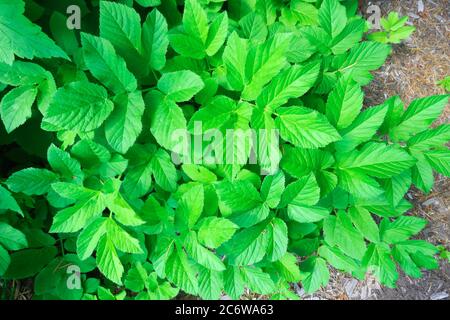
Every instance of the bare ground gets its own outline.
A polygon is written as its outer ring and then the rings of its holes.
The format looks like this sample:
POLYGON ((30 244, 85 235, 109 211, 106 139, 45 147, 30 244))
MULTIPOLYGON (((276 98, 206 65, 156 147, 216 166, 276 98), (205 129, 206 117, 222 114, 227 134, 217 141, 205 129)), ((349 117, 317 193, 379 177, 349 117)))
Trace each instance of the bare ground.
MULTIPOLYGON (((376 105, 381 103, 390 96, 399 95, 407 106, 413 99, 434 94, 441 94, 445 92, 435 84, 450 73, 449 55, 450 51, 450 32, 448 24, 449 19, 450 1, 446 0, 385 0, 383 1, 364 1, 363 14, 371 3, 380 6, 383 17, 390 11, 396 11, 402 15, 408 15, 411 23, 415 25, 417 29, 411 38, 401 45, 395 45, 392 56, 382 69, 374 74, 375 78, 374 82, 366 88, 366 106, 376 105)), ((314 295, 305 295, 301 288, 296 287, 297 293, 305 299, 391 299, 432 300, 449 299, 450 291, 450 266, 448 262, 441 262, 441 269, 432 271, 426 271, 421 279, 413 279, 401 273, 397 289, 391 289, 379 286, 373 276, 368 276, 365 281, 358 281, 337 271, 332 272, 329 285, 314 295)), ((428 196, 416 190, 411 190, 407 195, 409 199, 415 206, 411 214, 426 218, 429 222, 427 228, 418 236, 436 245, 444 245, 448 250, 450 246, 450 179, 438 175, 433 190, 428 196)), ((447 123, 450 117, 450 107, 448 106, 436 124, 447 123)))

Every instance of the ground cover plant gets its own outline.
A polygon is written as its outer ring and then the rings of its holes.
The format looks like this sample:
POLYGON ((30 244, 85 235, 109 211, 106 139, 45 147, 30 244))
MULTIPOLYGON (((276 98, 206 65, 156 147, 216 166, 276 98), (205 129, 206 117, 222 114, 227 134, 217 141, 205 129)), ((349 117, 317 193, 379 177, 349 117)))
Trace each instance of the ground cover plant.
POLYGON ((273 299, 296 299, 290 284, 299 282, 308 294, 327 284, 331 266, 361 279, 370 271, 385 286, 394 287, 400 270, 412 277, 421 277, 421 270, 438 268, 438 259, 447 257, 445 249, 414 238, 426 225, 426 220, 408 215, 411 205, 404 196, 412 185, 427 194, 433 188, 434 172, 450 176, 449 125, 430 127, 448 103, 448 95, 417 98, 406 109, 399 97, 391 97, 382 105, 363 107, 363 88, 374 79, 370 72, 380 68, 391 53, 390 43, 397 44, 415 30, 394 12, 382 20, 382 31, 368 34, 370 27, 357 13, 357 1, 319 0, 206 0, 42 1, 0 0, 0 118, 0 257, 1 297, 13 299, 16 286, 29 280, 34 299, 170 299, 189 294, 205 299, 219 299, 224 293, 235 300, 252 292, 273 299), (228 132, 253 132, 256 138, 237 141, 225 139, 228 132), (80 30, 68 26, 76 24, 77 7, 81 12, 80 30))

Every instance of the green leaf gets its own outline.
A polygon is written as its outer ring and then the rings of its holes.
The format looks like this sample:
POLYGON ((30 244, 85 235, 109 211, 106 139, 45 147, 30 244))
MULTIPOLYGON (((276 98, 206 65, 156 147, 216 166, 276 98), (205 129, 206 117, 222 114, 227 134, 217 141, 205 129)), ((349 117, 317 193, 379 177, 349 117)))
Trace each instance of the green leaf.
POLYGON ((23 216, 23 213, 20 207, 17 202, 11 194, 7 189, 0 185, 0 209, 3 210, 10 210, 18 213, 23 216))
POLYGON ((225 47, 223 55, 223 60, 226 70, 226 75, 228 83, 231 88, 236 91, 240 91, 243 89, 245 82, 246 63, 248 51, 248 44, 246 40, 240 38, 236 32, 233 32, 228 38, 226 47, 225 47))
POLYGON ((11 261, 8 268, 3 276, 6 279, 16 279, 16 280, 29 278, 32 277, 42 270, 57 254, 57 249, 54 247, 44 247, 46 248, 34 249, 27 249, 16 252, 11 254, 10 257, 11 261), (32 261, 34 263, 29 263, 32 261))
POLYGON ((197 294, 198 290, 198 283, 195 272, 191 264, 188 260, 187 256, 185 252, 179 248, 176 248, 170 255, 168 258, 165 271, 168 279, 187 293, 193 294, 197 294))
POLYGON ((228 16, 226 12, 223 12, 216 17, 211 24, 206 42, 206 52, 208 56, 214 56, 220 49, 223 45, 227 37, 228 33, 228 16))
POLYGON ((159 149, 154 155, 150 163, 151 171, 154 177, 157 184, 163 189, 167 191, 172 191, 176 190, 176 185, 178 178, 175 166, 172 162, 168 153, 162 149, 159 149))
POLYGON ((362 39, 365 29, 366 24, 364 19, 354 19, 349 21, 345 27, 340 34, 333 38, 332 43, 332 52, 336 55, 342 54, 354 46, 362 39))
POLYGON ((363 238, 360 232, 355 229, 352 224, 350 217, 344 212, 340 211, 337 214, 335 229, 334 231, 336 235, 335 241, 338 247, 346 254, 351 257, 355 259, 361 260, 364 255, 366 251, 366 246, 363 238))
POLYGON ((375 275, 379 280, 383 284, 391 288, 395 288, 397 280, 399 276, 397 272, 395 262, 391 258, 390 251, 388 246, 384 244, 371 244, 368 249, 362 261, 363 267, 373 270, 375 275))
POLYGON ((324 0, 319 10, 318 14, 318 18, 320 26, 334 39, 345 27, 347 20, 346 10, 344 6, 342 6, 338 0, 324 0))
POLYGON ((197 0, 186 0, 183 18, 183 25, 186 32, 190 35, 199 38, 205 44, 208 37, 208 31, 209 29, 208 25, 208 21, 206 13, 201 6, 197 0))
POLYGON ((278 34, 265 42, 250 49, 247 56, 245 67, 245 86, 242 93, 242 99, 250 101, 255 100, 259 95, 264 85, 271 81, 274 76, 278 74, 286 62, 285 54, 289 44, 289 39, 288 34, 278 34))
POLYGON ((23 15, 25 10, 22 0, 14 9, 5 10, 1 9, 0 18, 0 32, 2 35, 0 42, 0 62, 10 65, 14 62, 14 55, 24 59, 43 58, 60 58, 69 59, 66 53, 59 47, 42 31, 40 27, 34 24, 23 15))
POLYGON ((274 175, 267 176, 264 180, 261 187, 261 195, 266 204, 271 208, 276 208, 280 202, 283 193, 285 189, 285 177, 283 171, 280 171, 274 175))
POLYGON ((434 151, 429 151, 425 153, 425 157, 431 165, 432 168, 438 172, 448 177, 450 176, 450 151, 448 150, 432 150, 434 151))
POLYGON ((105 123, 105 135, 108 142, 113 149, 120 153, 125 154, 135 142, 142 130, 142 124, 141 119, 144 113, 145 105, 141 92, 135 90, 135 92, 116 96, 114 101, 115 105, 115 109, 105 123))
POLYGON ((100 1, 100 37, 110 41, 120 56, 124 58, 128 66, 133 73, 140 76, 148 74, 148 69, 144 59, 141 57, 142 47, 142 41, 141 37, 142 33, 141 26, 141 20, 139 15, 134 9, 122 4, 105 1, 100 1))
POLYGON ((261 294, 269 294, 275 292, 275 284, 268 273, 263 272, 260 268, 250 267, 243 267, 241 270, 245 282, 247 287, 254 292, 261 294))
POLYGON ((133 226, 133 227, 141 225, 145 223, 131 206, 123 197, 119 192, 117 194, 112 202, 108 202, 107 206, 114 215, 114 218, 120 223, 126 226, 133 226))
POLYGON ((53 170, 60 174, 69 181, 77 183, 81 183, 84 179, 84 174, 82 170, 79 162, 71 157, 70 154, 60 149, 52 144, 49 148, 47 152, 47 158, 49 163, 53 170))
POLYGON ((219 248, 219 252, 222 252, 228 256, 229 264, 238 266, 251 265, 256 263, 262 260, 266 254, 266 249, 268 245, 268 236, 266 232, 262 232, 266 226, 264 222, 246 229, 243 229, 234 235, 229 241, 225 243, 219 248))
POLYGON ((24 234, 19 230, 14 228, 8 224, 0 222, 0 246, 2 246, 8 250, 14 250, 14 251, 26 248, 28 244, 27 240, 24 234))
POLYGON ((341 131, 342 139, 336 143, 336 147, 338 151, 343 152, 348 152, 354 150, 360 143, 368 141, 374 136, 382 124, 389 109, 384 105, 369 108, 359 114, 350 126, 345 129, 341 131))
POLYGON ((355 271, 359 268, 358 264, 351 258, 345 255, 342 251, 335 247, 331 247, 327 245, 322 245, 318 250, 318 254, 322 257, 331 265, 338 270, 342 270, 346 272, 351 273, 355 271))
POLYGON ((204 206, 204 190, 203 185, 200 184, 192 186, 186 193, 185 192, 179 201, 175 216, 176 224, 182 227, 186 227, 190 229, 195 225, 202 213, 204 206))
POLYGON ((105 223, 107 238, 110 239, 114 246, 116 248, 121 251, 126 253, 139 254, 143 253, 143 250, 141 248, 137 239, 133 237, 116 223, 113 219, 108 219, 105 223))
POLYGON ((107 92, 103 87, 84 81, 79 82, 73 82, 68 84, 62 88, 58 89, 44 116, 43 127, 52 131, 59 131, 63 129, 79 132, 86 132, 94 130, 101 126, 111 113, 114 107, 112 102, 108 98, 107 92))
POLYGON ((349 216, 351 221, 355 226, 358 231, 368 240, 376 243, 380 241, 380 234, 378 226, 367 209, 360 207, 351 207, 348 211, 349 216))
POLYGON ((313 256, 300 264, 300 268, 301 282, 304 288, 307 293, 312 293, 318 290, 319 288, 327 285, 330 277, 328 268, 325 261, 321 258, 313 256))
POLYGON ((180 107, 179 107, 173 102, 169 100, 164 100, 155 106, 155 110, 152 118, 150 128, 153 135, 161 146, 165 147, 167 149, 171 150, 175 147, 177 142, 172 136, 174 134, 180 129, 182 133, 186 132, 186 120, 180 107))
POLYGON ((394 243, 403 241, 408 239, 412 236, 420 232, 427 225, 427 221, 421 218, 408 216, 401 216, 393 222, 386 225, 381 231, 381 237, 384 242, 389 243, 394 243))
POLYGON ((433 129, 429 129, 417 134, 408 140, 408 145, 410 150, 414 152, 420 151, 424 151, 434 147, 439 147, 447 143, 450 139, 450 125, 445 124, 433 129))
POLYGON ((142 40, 144 55, 148 60, 149 65, 155 70, 160 70, 166 65, 166 53, 169 45, 168 32, 168 26, 165 17, 155 8, 148 16, 142 27, 142 40))
POLYGON ((397 148, 380 143, 368 143, 360 151, 356 150, 342 156, 339 162, 339 168, 362 173, 381 178, 388 178, 399 174, 414 165, 415 161, 409 154, 399 148, 397 148))
POLYGON ((299 282, 301 277, 300 274, 300 270, 298 265, 297 264, 297 260, 296 256, 290 253, 287 253, 277 261, 274 264, 277 271, 281 273, 286 280, 290 282, 299 282))
POLYGON ((96 262, 99 270, 106 278, 119 285, 123 284, 122 283, 122 277, 124 270, 124 268, 120 260, 116 250, 112 241, 109 237, 103 236, 100 240, 97 250, 96 262))
POLYGON ((212 252, 198 243, 196 232, 192 231, 188 233, 188 234, 184 242, 184 247, 189 256, 193 259, 199 264, 208 269, 218 271, 222 271, 226 269, 224 265, 220 259, 212 252))
POLYGON ((11 262, 10 257, 7 251, 1 246, 0 247, 0 276, 4 276, 3 275, 6 271, 7 270, 10 263, 11 262))
POLYGON ((227 270, 224 273, 224 289, 227 294, 232 298, 237 300, 244 292, 245 283, 241 271, 239 267, 228 266, 227 270))
POLYGON ((117 55, 114 48, 110 42, 102 38, 90 35, 85 33, 81 33, 81 40, 83 48, 83 54, 84 60, 88 68, 94 76, 98 80, 111 90, 117 94, 125 92, 134 92, 137 88, 137 82, 133 74, 128 71, 125 61, 121 57, 117 55))
POLYGON ((7 185, 10 190, 16 193, 21 192, 28 195, 42 195, 46 193, 50 190, 50 185, 58 179, 57 175, 50 171, 45 169, 32 168, 28 168, 16 172, 10 176, 6 182, 7 185))
POLYGON ((303 95, 313 86, 317 79, 320 68, 320 63, 316 62, 306 64, 305 66, 295 65, 287 69, 274 78, 267 87, 265 87, 257 99, 257 104, 268 110, 272 111, 286 103, 289 99, 301 97, 303 95))
POLYGON ((201 267, 198 280, 199 284, 199 291, 198 293, 202 299, 207 300, 218 300, 222 294, 223 282, 223 278, 222 273, 213 270, 209 270, 201 267))
POLYGON ((76 232, 85 227, 90 219, 101 216, 102 213, 106 206, 104 197, 99 191, 89 190, 79 199, 77 200, 76 204, 60 211, 54 216, 52 225, 49 232, 58 233, 69 233, 76 232))
POLYGON ((274 218, 269 224, 267 228, 268 238, 267 258, 271 261, 275 261, 279 259, 285 255, 287 251, 288 239, 287 235, 288 231, 286 223, 282 220, 278 218, 274 218))
POLYGON ((212 217, 208 217, 201 220, 198 225, 198 239, 200 243, 208 247, 213 249, 217 248, 222 244, 230 239, 234 234, 239 227, 229 220, 224 218, 212 217))
POLYGON ((3 123, 7 132, 9 133, 25 123, 32 115, 32 106, 36 98, 38 91, 35 87, 26 85, 26 86, 17 87, 8 92, 3 98, 0 105, 0 112, 3 123))
POLYGON ((331 123, 339 129, 346 128, 353 123, 353 122, 359 114, 363 104, 363 93, 360 86, 348 75, 345 75, 340 78, 336 86, 328 97, 326 108, 326 114, 331 123))
POLYGON ((279 116, 277 117, 276 122, 277 127, 280 129, 280 134, 283 139, 297 146, 304 148, 315 148, 324 147, 333 142, 340 140, 340 135, 336 130, 327 120, 325 116, 314 110, 302 107, 284 107, 277 110, 279 116))
POLYGON ((442 112, 447 104, 448 100, 448 95, 438 95, 419 99, 413 100, 402 116, 399 124, 390 131, 390 136, 398 140, 406 140, 416 133, 426 130, 438 117, 442 112))
POLYGON ((345 73, 351 73, 355 81, 362 85, 368 84, 371 80, 371 76, 369 72, 378 69, 385 61, 391 51, 391 47, 387 45, 374 42, 366 41, 358 44, 351 49, 347 57, 340 66, 340 69, 345 73))
POLYGON ((248 181, 239 180, 234 182, 224 181, 219 182, 214 185, 216 191, 219 199, 219 206, 222 213, 226 213, 226 217, 233 213, 246 212, 258 206, 262 202, 260 196, 257 191, 251 183, 248 181))
POLYGON ((97 218, 90 223, 86 228, 82 230, 77 239, 77 252, 78 256, 81 260, 85 260, 90 257, 97 246, 101 238, 106 232, 106 218, 97 218))
POLYGON ((166 95, 170 99, 176 102, 181 102, 190 100, 197 93, 204 88, 204 84, 201 78, 196 74, 188 70, 169 73, 165 73, 158 82, 158 89, 166 95))

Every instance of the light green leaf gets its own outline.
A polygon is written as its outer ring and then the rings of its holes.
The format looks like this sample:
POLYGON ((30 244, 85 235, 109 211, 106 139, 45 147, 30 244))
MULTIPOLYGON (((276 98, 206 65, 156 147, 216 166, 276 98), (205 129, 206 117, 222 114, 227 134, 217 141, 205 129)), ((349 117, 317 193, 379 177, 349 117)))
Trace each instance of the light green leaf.
POLYGON ((168 26, 165 17, 155 8, 148 16, 142 27, 142 41, 145 57, 148 57, 148 64, 155 70, 160 70, 166 65, 166 53, 169 45, 168 32, 168 26))
POLYGON ((319 10, 318 14, 318 18, 320 26, 333 38, 340 34, 345 27, 347 22, 346 8, 337 0, 324 0, 319 10))
POLYGON ((23 216, 23 213, 20 207, 14 198, 11 194, 7 189, 0 185, 0 209, 3 210, 10 210, 18 213, 23 216))
POLYGON ((96 262, 99 269, 102 274, 107 278, 118 285, 123 284, 121 279, 124 271, 124 268, 118 256, 117 252, 111 239, 105 235, 100 240, 97 250, 96 262))
POLYGON ((144 113, 145 105, 144 101, 143 101, 141 92, 135 90, 135 92, 116 96, 114 101, 115 105, 115 109, 105 123, 105 135, 108 142, 115 151, 125 154, 135 142, 142 130, 142 123, 141 119, 144 113))
POLYGON ((275 261, 279 259, 285 255, 287 251, 288 239, 287 234, 288 236, 288 229, 286 223, 282 220, 278 218, 274 218, 267 227, 268 238, 267 258, 271 261, 275 261))
POLYGON ((339 80, 335 87, 328 97, 326 108, 326 114, 331 123, 339 129, 347 128, 348 126, 352 124, 355 119, 359 114, 363 104, 363 93, 360 86, 348 75, 344 75, 339 80))
POLYGON ((190 100, 193 96, 203 89, 204 84, 201 78, 196 74, 188 70, 179 71, 170 73, 165 73, 158 82, 158 89, 166 95, 170 99, 176 102, 182 102, 190 100))
POLYGON ((26 237, 21 231, 3 222, 0 222, 0 247, 2 246, 8 250, 14 250, 14 251, 26 248, 28 244, 26 237))
POLYGON ((278 107, 284 105, 290 98, 298 98, 305 94, 316 82, 320 68, 320 63, 316 62, 306 64, 305 66, 295 65, 287 69, 274 78, 267 87, 265 87, 257 99, 257 104, 272 112, 278 107))
POLYGON ((83 50, 83 54, 84 60, 88 68, 93 75, 98 80, 111 90, 117 94, 125 92, 134 92, 137 88, 137 82, 134 76, 127 68, 127 66, 123 58, 117 55, 115 50, 111 42, 105 39, 84 33, 81 33, 81 39, 83 50))
POLYGON ((203 43, 206 43, 209 28, 208 25, 208 21, 206 13, 200 4, 197 0, 186 0, 185 5, 183 17, 183 25, 186 32, 191 36, 199 38, 203 43))
POLYGON ((3 98, 0 105, 0 111, 2 120, 6 130, 9 134, 11 132, 23 124, 31 117, 32 113, 32 106, 36 98, 38 91, 36 87, 26 85, 19 87, 15 88, 8 92, 3 98))
POLYGON ((57 91, 44 116, 42 127, 51 131, 59 131, 63 129, 82 133, 94 130, 101 126, 111 113, 114 107, 112 102, 108 98, 107 92, 103 87, 84 81, 79 82, 72 82, 61 88, 57 91))
POLYGON ((99 242, 101 237, 106 233, 106 218, 101 217, 94 220, 84 229, 82 231, 79 235, 76 243, 78 256, 81 260, 85 260, 90 257, 97 246, 99 242))
POLYGON ((88 193, 78 200, 74 206, 61 210, 54 216, 52 225, 49 232, 56 233, 69 233, 76 232, 85 227, 90 219, 101 216, 102 212, 106 207, 104 196, 98 191, 90 190, 88 193))
POLYGON ((256 99, 260 93, 264 85, 271 81, 274 76, 278 74, 286 62, 285 54, 290 43, 289 35, 280 33, 271 38, 263 43, 251 48, 247 56, 245 67, 245 86, 241 97, 245 100, 251 101, 256 99))
POLYGON ((343 211, 338 211, 335 228, 335 235, 336 233, 335 241, 338 247, 347 255, 355 259, 361 260, 364 255, 366 251, 366 246, 363 238, 360 232, 355 229, 352 224, 350 217, 343 211))
POLYGON ((342 156, 339 162, 339 168, 346 170, 350 170, 381 178, 388 178, 400 174, 405 170, 413 166, 416 161, 407 153, 401 149, 381 143, 369 143, 362 148, 361 151, 355 150, 342 156))
POLYGON ((184 242, 184 247, 189 256, 193 259, 199 264, 208 269, 218 271, 222 271, 226 269, 223 263, 218 256, 203 246, 198 242, 196 232, 192 231, 188 233, 188 234, 184 242))
POLYGON ((340 140, 340 135, 332 125, 328 121, 325 116, 314 110, 302 107, 284 107, 277 110, 279 116, 276 120, 276 125, 280 130, 280 134, 283 139, 297 146, 304 148, 315 148, 324 147, 333 142, 340 140))
POLYGON ((169 280, 180 288, 187 293, 193 294, 197 294, 198 290, 198 283, 195 272, 192 265, 191 265, 185 252, 181 248, 176 248, 176 250, 173 250, 167 260, 165 272, 169 280))
POLYGON ((413 100, 400 119, 400 123, 389 132, 390 136, 398 140, 407 140, 412 135, 427 129, 438 117, 442 112, 447 104, 449 95, 437 95, 424 98, 413 100))
POLYGON ((16 172, 10 176, 6 182, 7 185, 10 190, 17 193, 20 192, 24 193, 28 195, 42 195, 46 193, 50 190, 50 185, 58 179, 57 175, 50 171, 45 169, 32 168, 28 168, 16 172))
POLYGON ((156 139, 160 145, 167 149, 172 150, 176 146, 177 142, 172 135, 173 135, 179 130, 186 133, 186 120, 182 111, 180 107, 173 102, 169 100, 164 100, 159 103, 155 106, 155 110, 151 119, 151 123, 150 128, 153 135, 156 139))
POLYGON ((208 247, 213 249, 218 248, 222 244, 230 239, 234 234, 239 227, 229 220, 224 218, 212 217, 208 217, 200 220, 198 230, 198 238, 199 242, 208 247))
POLYGON ((208 36, 206 42, 206 52, 208 56, 214 56, 220 49, 223 45, 227 37, 228 33, 228 16, 226 11, 216 16, 211 25, 209 29, 208 36))
POLYGON ((358 231, 368 240, 376 243, 380 241, 380 238, 378 226, 367 209, 360 207, 351 207, 348 211, 349 216, 351 221, 355 226, 358 231))
POLYGON ((420 232, 427 225, 427 221, 421 218, 409 216, 401 216, 391 223, 388 223, 381 231, 381 237, 384 242, 389 243, 395 243, 407 240, 412 236, 420 232))
POLYGON ((318 290, 319 288, 327 285, 329 280, 329 271, 325 261, 321 258, 313 256, 300 264, 300 268, 301 282, 304 288, 307 293, 312 293, 318 290))

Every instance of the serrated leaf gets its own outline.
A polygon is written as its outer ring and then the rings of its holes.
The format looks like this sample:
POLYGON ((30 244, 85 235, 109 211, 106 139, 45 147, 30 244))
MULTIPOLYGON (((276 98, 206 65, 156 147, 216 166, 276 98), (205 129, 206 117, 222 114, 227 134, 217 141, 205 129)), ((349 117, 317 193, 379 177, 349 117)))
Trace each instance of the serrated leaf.
POLYGON ((23 124, 31 117, 32 113, 32 106, 36 98, 38 91, 36 87, 30 86, 25 85, 20 87, 15 88, 8 92, 3 98, 0 105, 0 112, 3 123, 8 134, 23 124))
POLYGON ((280 130, 280 134, 282 138, 296 146, 304 148, 315 148, 324 147, 333 142, 340 140, 340 135, 336 130, 327 120, 325 116, 314 110, 302 107, 286 107, 284 108, 280 108, 276 111, 279 115, 276 121, 276 125, 280 130))
POLYGON ((118 56, 113 46, 108 40, 98 37, 90 35, 85 33, 81 33, 81 39, 83 50, 83 55, 85 63, 92 74, 102 83, 111 90, 117 94, 125 92, 134 92, 137 88, 137 80, 127 68, 126 64, 122 57, 118 56))
POLYGON ((105 123, 105 135, 108 142, 115 151, 125 154, 135 142, 142 130, 142 123, 141 119, 144 113, 145 105, 144 101, 143 101, 141 92, 137 91, 132 93, 116 96, 115 101, 115 109, 105 123))
POLYGON ((43 127, 46 128, 50 125, 50 131, 59 131, 63 129, 79 132, 86 132, 94 130, 101 126, 111 113, 114 107, 112 102, 108 98, 107 92, 103 87, 84 81, 79 82, 72 82, 59 89, 56 93, 44 116, 43 123, 43 127), (51 130, 56 127, 58 130, 51 130))

